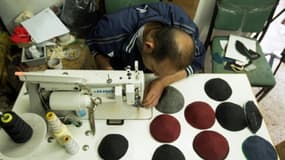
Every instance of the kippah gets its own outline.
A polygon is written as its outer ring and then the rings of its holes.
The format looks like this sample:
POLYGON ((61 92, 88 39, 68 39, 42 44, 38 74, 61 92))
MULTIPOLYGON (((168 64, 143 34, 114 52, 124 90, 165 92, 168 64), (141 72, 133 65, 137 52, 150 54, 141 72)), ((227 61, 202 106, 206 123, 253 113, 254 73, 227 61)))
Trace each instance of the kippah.
POLYGON ((203 131, 196 135, 193 142, 193 147, 196 153, 202 158, 208 160, 222 160, 226 158, 229 152, 229 145, 225 137, 218 133, 214 131, 203 131))
POLYGON ((230 102, 225 102, 220 104, 219 104, 217 108, 216 109, 216 117, 219 123, 222 127, 231 131, 238 131, 243 129, 247 126, 244 112, 242 108, 238 105, 230 102))
POLYGON ((228 83, 224 80, 219 78, 215 78, 207 81, 204 87, 204 89, 207 95, 211 98, 217 101, 223 101, 227 99, 231 96, 232 92, 232 90, 228 83))
POLYGON ((105 136, 100 143, 98 148, 98 152, 101 158, 105 160, 117 160, 124 156, 128 149, 128 143, 127 139, 123 136, 118 134, 110 134, 106 136, 105 136))
POLYGON ((155 151, 153 155, 152 160, 185 160, 185 157, 181 151, 176 147, 168 144, 164 144, 164 145, 159 146, 155 151))
POLYGON ((276 152, 273 146, 266 140, 261 137, 257 136, 250 136, 243 142, 242 147, 243 152, 245 156, 248 160, 278 160, 276 152))
POLYGON ((153 119, 153 120, 150 125, 150 132, 153 138, 160 142, 172 142, 178 138, 180 134, 180 125, 178 121, 175 117, 165 114, 161 115, 160 115, 153 119))
POLYGON ((215 113, 213 109, 212 109, 210 105, 204 102, 197 101, 192 103, 187 106, 184 113, 186 121, 191 125, 196 128, 199 129, 207 129, 211 127, 214 124, 215 120, 215 113))
POLYGON ((246 118, 247 123, 248 127, 252 133, 256 133, 261 126, 262 122, 262 116, 259 111, 257 107, 254 103, 253 101, 248 101, 245 105, 244 107, 246 118))
POLYGON ((165 88, 162 94, 161 98, 159 102, 156 106, 156 109, 161 112, 164 113, 169 113, 169 114, 178 112, 183 108, 184 104, 184 98, 182 94, 175 88, 171 86, 169 86, 165 88))

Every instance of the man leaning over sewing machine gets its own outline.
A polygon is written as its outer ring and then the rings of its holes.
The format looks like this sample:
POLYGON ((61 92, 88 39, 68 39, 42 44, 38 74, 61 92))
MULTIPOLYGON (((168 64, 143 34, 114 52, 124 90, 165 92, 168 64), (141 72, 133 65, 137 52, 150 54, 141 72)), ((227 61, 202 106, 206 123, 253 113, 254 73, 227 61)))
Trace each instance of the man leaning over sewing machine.
POLYGON ((198 28, 182 9, 172 4, 160 2, 127 8, 113 14, 106 15, 100 20, 92 31, 87 39, 87 43, 91 51, 94 55, 96 64, 100 69, 123 69, 128 65, 134 68, 134 61, 139 60, 139 69, 145 72, 152 72, 159 77, 152 81, 145 89, 145 94, 142 104, 146 107, 154 106, 158 103, 164 88, 170 84, 201 70, 204 64, 205 49, 199 38, 198 28))

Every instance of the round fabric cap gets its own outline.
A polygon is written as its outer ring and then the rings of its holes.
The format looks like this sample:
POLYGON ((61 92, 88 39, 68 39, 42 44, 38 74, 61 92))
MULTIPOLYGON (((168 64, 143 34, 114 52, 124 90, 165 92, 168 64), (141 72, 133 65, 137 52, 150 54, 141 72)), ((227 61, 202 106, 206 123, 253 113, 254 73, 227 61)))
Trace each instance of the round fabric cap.
POLYGON ((182 94, 175 88, 170 86, 169 86, 165 88, 163 92, 159 102, 156 106, 156 109, 161 112, 164 113, 169 113, 169 114, 178 112, 183 108, 184 104, 184 98, 182 94))
POLYGON ((216 132, 212 131, 203 131, 196 135, 193 142, 193 147, 196 153, 201 157, 206 160, 222 160, 226 158, 228 154, 229 150, 229 145, 227 141, 223 136, 216 132))
POLYGON ((262 116, 259 111, 257 107, 254 103, 253 101, 248 101, 245 105, 244 107, 244 111, 246 116, 246 119, 248 127, 252 133, 256 133, 259 129, 261 127, 262 121, 262 116))
POLYGON ((189 124, 196 128, 201 129, 207 129, 211 127, 214 124, 215 120, 215 113, 214 111, 208 103, 202 102, 197 101, 190 104, 186 107, 184 114, 185 118, 189 124))
POLYGON ((178 138, 180 134, 180 129, 181 129, 180 125, 178 121, 175 117, 168 115, 164 114, 158 116, 154 119, 153 120, 150 125, 150 132, 154 139, 155 139, 160 142, 172 142, 178 138))
POLYGON ((166 144, 159 146, 156 150, 153 155, 152 160, 185 160, 185 156, 183 154, 179 149, 174 146, 166 144))
POLYGON ((248 160, 278 160, 276 152, 273 146, 266 140, 261 137, 257 136, 250 136, 243 142, 242 147, 243 152, 245 156, 248 160))
POLYGON ((128 149, 128 143, 127 139, 123 136, 118 134, 112 134, 105 136, 100 143, 98 148, 98 152, 101 158, 105 160, 117 160, 124 156, 128 149))
POLYGON ((223 101, 227 99, 231 96, 232 92, 232 90, 228 83, 224 80, 219 78, 215 78, 207 81, 204 87, 204 89, 207 95, 211 98, 218 101, 223 101))
POLYGON ((216 109, 216 117, 218 121, 222 127, 231 131, 239 131, 243 129, 247 126, 244 112, 242 108, 238 105, 230 102, 225 102, 218 105, 218 107, 216 109))

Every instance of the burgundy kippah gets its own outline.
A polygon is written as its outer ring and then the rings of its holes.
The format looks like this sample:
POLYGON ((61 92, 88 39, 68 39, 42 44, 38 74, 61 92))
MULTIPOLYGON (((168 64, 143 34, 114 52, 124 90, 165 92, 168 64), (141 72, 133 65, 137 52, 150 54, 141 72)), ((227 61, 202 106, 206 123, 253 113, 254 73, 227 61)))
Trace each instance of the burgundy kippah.
POLYGON ((161 115, 160 115, 154 118, 150 125, 150 132, 154 139, 155 139, 160 142, 172 142, 176 140, 179 137, 180 133, 180 125, 178 121, 175 117, 165 114, 161 115))
POLYGON ((204 89, 207 95, 211 98, 218 101, 223 101, 227 99, 231 96, 232 92, 232 90, 228 83, 224 80, 219 78, 215 78, 207 81, 204 87, 204 89))
POLYGON ((155 151, 153 155, 152 160, 185 160, 185 156, 183 154, 177 147, 167 144, 162 144, 164 145, 159 146, 155 151))
POLYGON ((189 124, 196 128, 201 129, 207 129, 211 127, 214 124, 215 120, 215 113, 213 109, 212 109, 210 105, 204 102, 196 101, 198 102, 194 102, 188 105, 184 112, 185 118, 189 124))
POLYGON ((245 116, 244 111, 241 106, 238 105, 230 102, 226 102, 219 104, 217 108, 216 109, 216 116, 217 120, 222 127, 231 131, 239 131, 245 128, 247 125, 245 116))
POLYGON ((196 153, 201 157, 206 160, 221 160, 225 159, 229 152, 229 145, 226 139, 220 134, 214 131, 203 131, 196 135, 193 142, 193 147, 196 153))

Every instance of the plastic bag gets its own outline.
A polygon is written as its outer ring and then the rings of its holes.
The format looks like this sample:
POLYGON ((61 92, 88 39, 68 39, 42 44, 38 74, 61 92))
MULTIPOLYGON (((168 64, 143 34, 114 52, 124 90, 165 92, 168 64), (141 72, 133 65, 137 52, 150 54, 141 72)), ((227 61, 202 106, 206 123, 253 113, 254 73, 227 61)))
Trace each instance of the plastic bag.
POLYGON ((95 25, 98 19, 97 9, 96 0, 65 0, 63 7, 62 12, 60 16, 61 20, 68 26, 72 33, 73 33, 79 37, 85 37, 88 33, 90 31, 91 27, 95 25))

